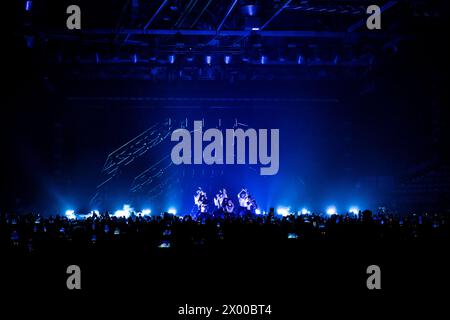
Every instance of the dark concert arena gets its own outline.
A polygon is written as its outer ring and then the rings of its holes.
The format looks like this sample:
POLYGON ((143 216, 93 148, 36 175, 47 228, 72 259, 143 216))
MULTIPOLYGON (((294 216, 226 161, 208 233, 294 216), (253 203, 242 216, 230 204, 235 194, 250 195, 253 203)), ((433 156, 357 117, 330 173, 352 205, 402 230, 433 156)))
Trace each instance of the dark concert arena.
POLYGON ((14 0, 2 11, 7 30, 2 48, 5 54, 2 86, 6 89, 1 109, 2 169, 0 200, 0 290, 3 298, 0 307, 13 305, 16 318, 21 311, 64 317, 57 306, 80 310, 87 306, 106 312, 143 312, 148 319, 302 319, 308 311, 317 316, 352 311, 362 318, 378 312, 384 317, 393 309, 404 315, 419 308, 430 314, 442 310, 449 295, 450 136, 449 97, 448 1, 430 0, 108 0, 14 0))

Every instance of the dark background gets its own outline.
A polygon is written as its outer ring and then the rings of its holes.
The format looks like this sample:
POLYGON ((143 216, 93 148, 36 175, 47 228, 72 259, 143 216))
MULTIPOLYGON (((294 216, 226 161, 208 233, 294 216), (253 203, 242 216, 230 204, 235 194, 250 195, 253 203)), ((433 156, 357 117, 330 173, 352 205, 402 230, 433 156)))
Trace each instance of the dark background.
MULTIPOLYGON (((382 14, 382 31, 367 31, 363 26, 350 31, 351 27, 366 18, 367 1, 293 1, 277 15, 283 1, 259 1, 258 26, 269 20, 265 31, 287 32, 282 36, 243 33, 252 23, 245 12, 246 2, 240 1, 221 25, 231 1, 170 1, 155 15, 163 1, 33 1, 32 14, 24 12, 24 2, 16 1, 3 12, 7 23, 3 49, 6 54, 1 113, 2 153, 0 211, 60 213, 69 208, 86 211, 93 209, 89 203, 102 179, 101 170, 107 154, 157 122, 170 118, 178 121, 204 118, 208 127, 215 126, 219 117, 228 128, 237 120, 250 126, 281 129, 281 167, 278 176, 264 178, 253 175, 248 167, 228 168, 223 175, 214 176, 202 167, 186 173, 171 169, 176 186, 163 190, 166 196, 145 204, 149 192, 133 196, 129 190, 131 179, 170 149, 160 145, 124 171, 105 192, 104 209, 114 210, 127 201, 137 208, 148 204, 162 210, 173 204, 190 211, 192 196, 199 183, 213 192, 228 185, 234 194, 244 184, 263 206, 305 206, 321 210, 333 202, 341 211, 352 205, 375 208, 382 205, 400 213, 428 210, 444 212, 449 209, 448 49, 446 45, 448 13, 447 1, 398 1, 382 14), (82 31, 65 30, 65 6, 78 2, 82 8, 82 31), (195 36, 183 34, 138 34, 140 30, 189 30, 197 32, 195 36), (223 31, 241 31, 241 35, 210 36, 220 26, 223 31), (224 65, 223 56, 232 55, 231 65, 224 65), (211 53, 212 66, 205 65, 204 58, 211 53), (314 31, 307 36, 287 31, 314 31), (261 65, 260 56, 267 55, 268 63, 261 65), (176 55, 175 64, 168 63, 169 55, 176 55)), ((352 242, 288 246, 284 249, 245 247, 231 251, 195 252, 179 256, 158 252, 144 256, 114 252, 101 257, 92 252, 68 251, 41 257, 6 256, 2 284, 8 298, 22 305, 38 302, 37 310, 54 316, 57 301, 67 302, 71 311, 89 303, 106 312, 124 308, 128 313, 148 306, 147 315, 162 312, 165 318, 172 317, 176 305, 188 303, 271 303, 276 314, 331 313, 367 306, 362 316, 394 308, 403 315, 417 308, 433 312, 442 308, 448 281, 445 243, 385 243, 374 247, 352 242), (66 265, 81 264, 84 279, 82 293, 65 291, 66 265), (381 265, 383 292, 368 292, 365 287, 365 268, 371 264, 381 265)))

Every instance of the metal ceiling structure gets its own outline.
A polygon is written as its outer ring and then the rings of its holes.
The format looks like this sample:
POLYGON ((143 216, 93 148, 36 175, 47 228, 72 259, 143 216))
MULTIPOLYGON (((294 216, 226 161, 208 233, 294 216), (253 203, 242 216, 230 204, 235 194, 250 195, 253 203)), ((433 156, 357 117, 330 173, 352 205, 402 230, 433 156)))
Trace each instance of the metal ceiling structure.
POLYGON ((445 1, 396 0, 376 1, 382 11, 382 30, 371 30, 364 27, 368 16, 366 9, 373 2, 362 0, 330 1, 276 0, 272 1, 258 0, 191 0, 187 1, 173 0, 148 1, 142 0, 128 0, 79 2, 82 13, 82 30, 66 30, 65 25, 65 15, 64 1, 55 5, 49 0, 36 1, 31 10, 26 11, 19 19, 23 24, 18 35, 24 38, 28 46, 41 52, 50 68, 61 64, 76 77, 96 78, 101 76, 114 78, 123 73, 113 68, 126 64, 128 68, 135 68, 136 72, 128 72, 126 76, 144 79, 168 79, 175 68, 180 79, 188 73, 201 73, 200 78, 210 80, 223 79, 225 74, 237 73, 236 67, 265 65, 274 67, 274 77, 278 77, 276 69, 288 66, 338 68, 356 68, 358 72, 365 72, 389 46, 395 46, 404 41, 408 41, 417 36, 417 31, 445 18, 442 14, 445 1), (102 66, 101 72, 89 69, 84 74, 79 65, 102 66), (75 75, 70 69, 73 64, 78 68, 75 75))

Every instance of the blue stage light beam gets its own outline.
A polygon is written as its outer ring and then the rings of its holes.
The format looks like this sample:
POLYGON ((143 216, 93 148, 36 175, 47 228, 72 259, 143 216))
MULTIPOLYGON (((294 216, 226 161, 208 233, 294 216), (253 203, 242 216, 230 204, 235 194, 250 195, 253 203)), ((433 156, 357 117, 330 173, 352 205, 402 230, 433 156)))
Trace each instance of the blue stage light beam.
POLYGON ((331 206, 327 208, 326 213, 329 215, 333 215, 337 214, 337 210, 335 206, 331 206))
POLYGON ((66 218, 70 219, 71 220, 76 219, 76 215, 74 210, 66 210, 65 214, 66 218))
POLYGON ((113 215, 114 217, 121 218, 129 218, 133 209, 127 204, 125 204, 122 210, 117 210, 113 215))
POLYGON ((312 213, 306 208, 302 208, 301 213, 302 214, 304 215, 312 213))
POLYGON ((290 215, 290 207, 278 207, 277 210, 277 214, 282 216, 285 217, 289 215, 290 215))

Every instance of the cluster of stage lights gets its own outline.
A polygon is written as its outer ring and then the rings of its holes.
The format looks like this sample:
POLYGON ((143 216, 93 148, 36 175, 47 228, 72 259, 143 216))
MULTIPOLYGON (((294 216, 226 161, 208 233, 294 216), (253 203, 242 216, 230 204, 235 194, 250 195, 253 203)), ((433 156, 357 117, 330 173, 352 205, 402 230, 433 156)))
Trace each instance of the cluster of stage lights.
MULTIPOLYGON (((145 209, 136 212, 130 205, 126 204, 121 209, 117 210, 112 214, 110 216, 118 218, 127 218, 131 217, 133 213, 137 216, 150 216, 152 212, 151 209, 145 209)), ((85 214, 81 215, 75 213, 75 210, 70 209, 65 211, 65 217, 70 220, 74 220, 80 218, 86 219, 100 214, 99 210, 92 210, 89 214, 85 214)), ((167 211, 167 213, 175 215, 177 214, 177 210, 173 207, 170 207, 167 211)))
MULTIPOLYGON (((296 212, 291 211, 291 207, 284 207, 280 206, 282 207, 278 207, 276 211, 278 215, 285 217, 291 215, 297 214, 298 215, 308 215, 312 213, 311 211, 306 208, 302 208, 302 209, 296 212)), ((337 208, 334 206, 329 206, 325 211, 328 216, 337 215, 338 213, 337 208)), ((353 206, 349 208, 347 212, 352 214, 354 215, 358 215, 360 211, 358 207, 354 206, 353 206)))
MULTIPOLYGON (((214 61, 215 60, 213 56, 208 54, 209 55, 204 56, 204 61, 206 65, 212 65, 214 61)), ((266 55, 262 55, 255 61, 257 61, 262 65, 267 64, 269 60, 268 56, 266 55)), ((225 65, 229 65, 232 61, 232 56, 228 54, 227 54, 223 56, 223 62, 225 65)), ((169 54, 167 58, 169 64, 174 64, 177 59, 177 55, 173 54, 169 54)), ((296 60, 297 64, 302 65, 305 61, 304 56, 302 55, 298 55, 296 60)), ((132 61, 136 64, 138 60, 136 54, 135 53, 132 57, 132 61)), ((187 61, 191 62, 195 59, 191 56, 187 56, 187 61)), ((251 60, 247 57, 242 57, 242 61, 247 62, 251 60)))
MULTIPOLYGON (((126 204, 120 209, 115 211, 111 216, 118 218, 129 218, 133 213, 138 216, 150 216, 152 212, 151 209, 145 209, 136 212, 130 205, 126 204)), ((308 215, 312 213, 311 211, 306 208, 302 208, 302 209, 296 212, 291 210, 291 207, 280 206, 276 209, 276 213, 280 216, 285 217, 292 215, 308 215)), ((66 210, 65 217, 71 220, 77 219, 78 217, 83 218, 89 218, 94 215, 99 215, 99 210, 92 210, 89 214, 83 215, 79 215, 75 213, 75 210, 66 210)), ((329 206, 325 211, 328 216, 337 215, 338 212, 335 206, 329 206)), ((351 206, 347 212, 355 215, 359 214, 360 210, 357 206, 351 206)), ((173 207, 169 207, 166 212, 173 215, 177 215, 177 210, 173 207)), ((255 213, 257 215, 264 215, 268 213, 256 208, 255 213)))

